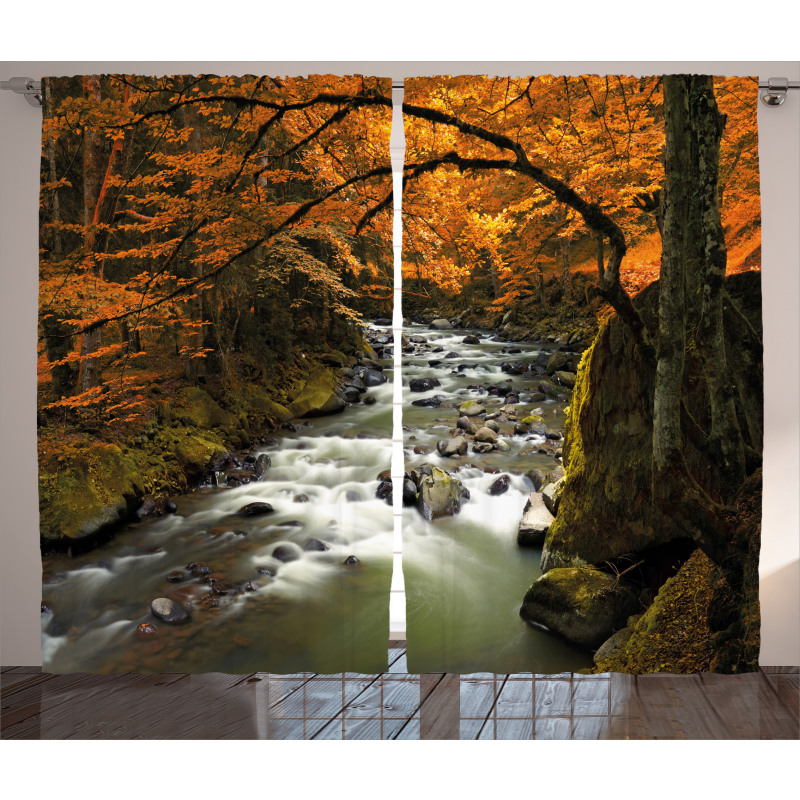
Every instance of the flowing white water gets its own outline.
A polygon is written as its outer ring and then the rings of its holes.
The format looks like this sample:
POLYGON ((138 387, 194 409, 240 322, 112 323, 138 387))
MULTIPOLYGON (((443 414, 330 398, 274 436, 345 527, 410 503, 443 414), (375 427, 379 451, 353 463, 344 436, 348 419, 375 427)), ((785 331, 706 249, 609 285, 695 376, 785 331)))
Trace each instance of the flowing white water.
POLYGON ((297 430, 275 433, 276 444, 253 451, 270 455, 272 465, 261 480, 233 488, 206 487, 177 500, 177 514, 126 526, 110 543, 72 560, 65 555, 46 557, 43 602, 51 611, 42 614, 44 669, 56 672, 184 672, 379 672, 386 668, 389 594, 392 559, 392 506, 377 498, 378 474, 391 466, 392 367, 385 361, 388 382, 368 390, 376 399, 375 405, 356 404, 337 416, 313 419, 297 430), (164 595, 191 607, 191 621, 181 625, 167 625, 150 614, 150 601, 164 595), (237 594, 215 595, 210 584, 185 569, 192 562, 209 566, 213 577, 236 590, 237 594), (253 502, 269 502, 274 512, 250 518, 237 512, 253 502), (140 623, 152 623, 159 630, 146 638, 135 632, 140 623), (166 576, 177 569, 186 575, 181 583, 168 583, 166 576))
POLYGON ((407 601, 408 668, 415 672, 521 672, 552 673, 576 670, 590 665, 592 656, 547 633, 524 624, 518 613, 527 588, 540 573, 541 549, 520 549, 515 542, 519 523, 531 486, 522 474, 533 467, 547 472, 559 465, 553 454, 544 454, 545 436, 513 435, 513 423, 501 422, 501 432, 510 449, 483 454, 469 453, 460 459, 439 457, 435 443, 450 436, 460 415, 452 404, 474 399, 492 413, 506 402, 501 396, 488 394, 481 386, 508 383, 519 392, 520 406, 529 413, 539 408, 549 430, 562 430, 566 401, 531 400, 539 379, 503 373, 500 363, 533 362, 542 346, 528 343, 509 344, 482 338, 476 346, 461 343, 468 331, 436 331, 412 325, 405 330, 406 336, 423 335, 432 351, 419 351, 403 359, 404 407, 406 470, 427 462, 455 473, 471 494, 457 516, 427 522, 413 506, 403 509, 403 564, 407 601), (437 377, 441 385, 424 392, 410 392, 407 384, 415 378, 437 377), (509 490, 492 496, 488 489, 502 474, 509 478, 509 490), (446 396, 439 408, 413 406, 411 402, 439 395, 446 396), (520 353, 503 353, 507 347, 519 348, 520 353), (441 364, 431 367, 428 360, 440 360, 441 364), (456 358, 445 358, 447 353, 457 353, 456 358), (430 451, 416 454, 413 448, 430 451))

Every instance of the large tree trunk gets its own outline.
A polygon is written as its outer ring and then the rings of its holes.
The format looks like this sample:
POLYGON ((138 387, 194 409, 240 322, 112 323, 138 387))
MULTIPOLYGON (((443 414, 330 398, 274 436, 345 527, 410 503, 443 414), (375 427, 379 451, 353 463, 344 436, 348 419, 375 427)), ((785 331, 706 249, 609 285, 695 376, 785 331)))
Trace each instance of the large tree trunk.
POLYGON ((692 181, 688 99, 686 76, 667 76, 663 77, 666 139, 666 160, 665 207, 662 238, 662 258, 660 280, 659 325, 656 353, 657 357, 653 423, 653 491, 663 488, 668 474, 680 458, 682 442, 680 420, 681 394, 684 359, 686 317, 685 274, 685 241, 692 181))
POLYGON ((701 357, 708 390, 712 421, 709 445, 714 456, 718 459, 722 493, 726 502, 732 500, 745 477, 744 445, 734 402, 737 390, 727 363, 724 336, 722 299, 727 257, 727 252, 721 223, 719 201, 719 147, 725 119, 718 111, 714 96, 712 78, 698 75, 694 80, 690 102, 693 126, 696 131, 698 164, 697 207, 692 217, 700 222, 703 250, 700 277, 702 288, 702 304, 698 333, 701 357))

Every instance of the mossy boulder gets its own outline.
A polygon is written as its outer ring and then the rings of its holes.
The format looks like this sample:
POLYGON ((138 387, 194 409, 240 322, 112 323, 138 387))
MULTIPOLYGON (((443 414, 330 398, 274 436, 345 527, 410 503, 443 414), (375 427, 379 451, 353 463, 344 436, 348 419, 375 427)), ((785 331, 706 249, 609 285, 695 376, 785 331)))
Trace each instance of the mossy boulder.
POLYGON ((273 400, 266 389, 259 386, 245 385, 240 392, 242 406, 248 417, 260 417, 278 422, 285 422, 292 418, 292 414, 287 407, 273 400))
POLYGON ((543 626, 582 647, 596 649, 614 633, 624 627, 628 617, 639 608, 638 593, 615 577, 592 567, 573 567, 551 570, 537 579, 532 585, 525 596, 520 612, 523 619, 531 624, 543 626))
POLYGON ((486 411, 485 407, 473 401, 467 401, 457 408, 459 412, 462 416, 469 417, 478 416, 485 413, 486 411))
MULTIPOLYGON (((600 564, 626 553, 637 552, 687 536, 685 529, 652 502, 652 444, 654 389, 654 371, 647 365, 627 326, 615 315, 611 315, 581 359, 566 421, 563 459, 567 474, 556 521, 551 526, 543 549, 542 570, 585 563, 600 564)), ((736 406, 740 427, 754 452, 761 452, 763 423, 763 388, 761 368, 761 298, 759 273, 750 272, 730 276, 725 280, 726 300, 723 310, 727 359, 733 383, 738 387, 736 406)), ((700 354, 692 348, 687 350, 683 394, 686 410, 699 431, 709 431, 712 425, 700 354)), ((692 435, 690 430, 684 437, 683 460, 688 470, 710 496, 719 496, 714 458, 704 447, 705 435, 692 435)), ((657 337, 659 287, 656 281, 633 298, 653 341, 657 337)))
POLYGON ((235 429, 239 427, 239 421, 234 414, 225 410, 205 391, 199 387, 189 386, 178 391, 171 409, 171 417, 175 421, 202 429, 210 429, 214 427, 235 429))
POLYGON ((324 367, 319 367, 311 371, 300 392, 290 404, 288 409, 292 417, 301 418, 328 415, 341 412, 346 406, 346 402, 339 392, 339 382, 332 371, 324 367))
POLYGON ((709 671, 714 651, 707 616, 713 590, 714 569, 710 561, 700 550, 696 550, 675 575, 663 584, 653 602, 644 613, 628 620, 627 626, 599 648, 595 655, 595 672, 649 673, 658 672, 691 673, 709 671))
POLYGON ((140 499, 144 493, 144 486, 135 460, 125 455, 117 445, 96 443, 81 450, 66 449, 40 465, 39 492, 40 520, 40 534, 43 540, 52 541, 85 539, 112 527, 131 516, 140 503, 140 499))

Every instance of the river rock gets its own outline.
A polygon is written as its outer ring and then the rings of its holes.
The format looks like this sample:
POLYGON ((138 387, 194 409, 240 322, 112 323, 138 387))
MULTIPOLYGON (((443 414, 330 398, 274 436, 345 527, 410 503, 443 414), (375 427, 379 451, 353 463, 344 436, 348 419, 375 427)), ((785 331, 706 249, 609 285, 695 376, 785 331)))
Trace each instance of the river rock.
POLYGON ((358 389, 352 386, 346 386, 343 390, 345 400, 349 403, 357 403, 361 401, 361 394, 358 389))
POLYGON ((525 476, 532 484, 536 493, 540 492, 542 488, 548 481, 548 480, 544 472, 538 469, 534 468, 525 473, 525 476))
POLYGON ((466 434, 474 435, 475 429, 470 419, 466 415, 459 418, 456 424, 458 429, 463 430, 466 434))
POLYGON ((437 330, 443 330, 452 329, 452 324, 446 319, 442 318, 438 318, 433 320, 430 324, 430 328, 437 330))
POLYGON ((327 551, 330 549, 328 545, 316 538, 310 538, 303 544, 303 550, 307 552, 320 552, 327 551))
POLYGON ((576 380, 576 373, 565 371, 556 371, 555 376, 561 386, 565 386, 571 389, 574 388, 576 380))
POLYGON ((490 495, 495 496, 505 493, 509 489, 510 483, 510 479, 508 475, 500 475, 491 485, 488 491, 490 495))
POLYGON ((439 407, 446 398, 444 395, 436 395, 431 397, 412 401, 411 405, 421 407, 439 407))
POLYGON ((555 518, 545 505, 541 495, 538 491, 531 493, 523 511, 523 515, 518 528, 517 544, 522 547, 541 547, 552 522, 555 518))
POLYGON ((274 512, 274 508, 271 504, 263 502, 254 502, 246 505, 239 509, 238 515, 247 517, 258 516, 274 512))
POLYGON ((293 503, 307 503, 310 499, 308 495, 304 493, 293 496, 293 503))
POLYGON ((409 383, 409 390, 413 392, 420 392, 427 391, 437 386, 441 385, 440 381, 434 377, 427 377, 429 378, 413 379, 409 383))
POLYGON ((186 568, 192 576, 197 578, 206 576, 212 572, 212 568, 202 563, 192 562, 186 565, 186 568))
POLYGON ((492 443, 474 443, 472 447, 472 452, 478 454, 484 454, 490 452, 494 449, 492 443))
POLYGON ((474 437, 476 442, 483 443, 488 443, 492 444, 498 440, 498 433, 487 427, 482 427, 476 432, 474 437))
POLYGON ((467 453, 468 441, 462 436, 458 436, 448 440, 440 440, 437 444, 437 450, 442 457, 449 457, 465 455, 467 453))
POLYGON ((379 484, 376 491, 376 498, 381 499, 391 502, 393 487, 392 481, 390 480, 382 480, 379 484))
POLYGON ((360 564, 360 560, 354 555, 349 555, 343 562, 344 565, 350 566, 354 566, 360 564))
POLYGON ((546 365, 546 370, 547 374, 552 375, 565 367, 570 360, 569 356, 563 352, 557 351, 550 356, 546 365))
POLYGON ((459 406, 459 413, 463 416, 469 417, 478 416, 485 413, 486 408, 470 400, 459 406))
POLYGON ((506 440, 500 438, 494 442, 493 446, 493 450, 506 451, 510 450, 510 446, 506 440))
POLYGON ((540 381, 537 386, 539 392, 544 394, 546 397, 554 399, 558 397, 559 393, 558 389, 555 385, 548 381, 540 381))
POLYGON ((462 343, 472 345, 479 344, 480 340, 477 336, 473 334, 469 334, 462 339, 462 343))
POLYGON ((489 428, 499 434, 500 428, 499 423, 495 420, 490 420, 484 422, 484 427, 489 428))
POLYGON ((186 574, 180 570, 173 570, 166 576, 166 580, 171 583, 179 583, 186 579, 186 574))
POLYGON ((405 477, 403 483, 403 493, 402 497, 404 506, 410 506, 415 505, 417 497, 417 489, 415 484, 409 477, 405 477))
POLYGON ((409 342, 417 344, 423 344, 427 341, 425 337, 420 335, 413 335, 409 337, 409 342))
POLYGON ((594 654, 593 659, 596 664, 612 656, 624 648, 631 637, 633 631, 631 627, 625 627, 615 633, 602 644, 594 654))
POLYGON ((271 466, 271 458, 266 454, 260 454, 256 460, 254 470, 254 477, 256 480, 260 480, 264 474, 271 466))
POLYGON ((369 405, 375 404, 376 402, 376 397, 373 395, 366 395, 363 400, 364 404, 369 405))
POLYGON ((392 320, 388 318, 378 318, 373 320, 373 324, 377 326, 388 326, 392 324, 392 320))
POLYGON ((550 512, 555 516, 557 513, 566 477, 562 477, 549 484, 542 490, 542 497, 545 505, 550 512))
POLYGON ((638 593, 614 577, 592 567, 552 568, 534 582, 525 596, 520 612, 523 619, 530 623, 542 625, 580 646, 592 649, 596 649, 616 631, 625 627, 627 618, 639 608, 638 593))
POLYGON ((380 371, 376 369, 367 369, 361 377, 363 382, 366 387, 372 387, 380 385, 387 382, 386 376, 380 371))
POLYGON ((136 631, 137 635, 143 638, 149 638, 153 636, 158 633, 158 628, 154 625, 150 623, 142 623, 137 626, 136 631))
POLYGON ((158 619, 171 624, 179 624, 188 621, 190 617, 188 610, 178 603, 167 598, 161 597, 152 600, 150 609, 152 614, 158 619))
POLYGON ((299 560, 302 554, 300 549, 297 545, 291 544, 280 544, 271 553, 272 557, 284 563, 288 563, 297 560, 299 560))
POLYGON ((452 516, 460 512, 463 496, 462 492, 463 487, 460 481, 439 468, 430 466, 430 474, 421 476, 418 484, 417 508, 424 518, 428 521, 445 516, 452 516))

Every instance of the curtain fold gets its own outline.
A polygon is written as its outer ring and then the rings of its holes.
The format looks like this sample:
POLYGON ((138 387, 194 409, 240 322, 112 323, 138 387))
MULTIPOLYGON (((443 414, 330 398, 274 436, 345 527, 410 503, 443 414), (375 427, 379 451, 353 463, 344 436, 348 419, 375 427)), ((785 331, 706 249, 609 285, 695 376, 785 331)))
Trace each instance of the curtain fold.
POLYGON ((406 142, 403 267, 405 464, 409 490, 403 523, 409 670, 423 672, 702 671, 737 672, 757 669, 759 645, 758 579, 763 415, 760 273, 760 210, 756 129, 757 79, 680 75, 642 77, 588 75, 513 78, 476 76, 407 79, 404 108, 406 142))
POLYGON ((392 514, 385 487, 391 458, 391 348, 386 345, 392 293, 390 126, 391 94, 388 79, 358 76, 277 77, 88 75, 44 79, 41 221, 39 393, 40 528, 43 557, 43 667, 49 672, 376 672, 385 669, 392 551, 392 514))

